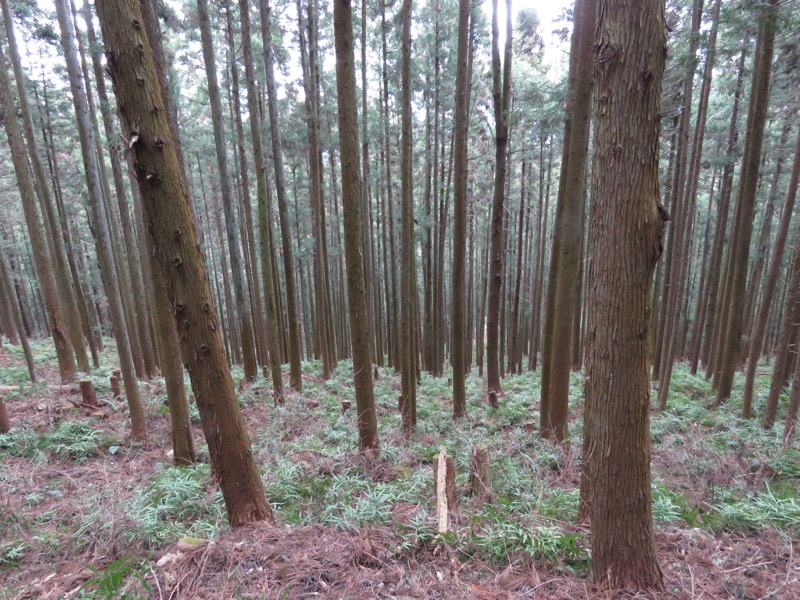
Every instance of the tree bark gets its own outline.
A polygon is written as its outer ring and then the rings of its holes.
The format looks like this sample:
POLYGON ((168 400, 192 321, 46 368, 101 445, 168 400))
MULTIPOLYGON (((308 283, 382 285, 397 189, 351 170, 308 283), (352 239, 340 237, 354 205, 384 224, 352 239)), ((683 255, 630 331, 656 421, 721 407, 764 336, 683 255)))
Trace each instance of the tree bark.
POLYGON ((266 73, 265 81, 267 90, 273 165, 275 174, 276 190, 280 222, 284 269, 284 279, 286 290, 289 343, 290 387, 296 391, 302 391, 301 349, 294 262, 285 186, 284 166, 277 93, 274 75, 274 61, 271 28, 271 12, 268 0, 261 0, 261 23, 266 73))
POLYGON ((243 417, 239 410, 219 330, 208 278, 204 268, 185 176, 179 161, 179 153, 169 121, 147 36, 142 27, 143 18, 138 0, 107 0, 96 5, 106 45, 106 53, 122 122, 127 135, 144 206, 146 225, 154 243, 156 258, 167 282, 170 301, 180 336, 182 353, 189 372, 209 449, 213 470, 220 483, 231 526, 236 527, 258 520, 272 521, 272 512, 265 498, 261 479, 253 457, 243 417))
POLYGON ((744 299, 757 186, 767 108, 769 100, 769 91, 778 12, 778 0, 769 0, 762 10, 760 20, 760 30, 756 47, 746 139, 736 207, 741 209, 741 218, 736 224, 731 242, 730 268, 731 274, 730 293, 728 297, 728 318, 724 325, 720 346, 720 374, 717 395, 714 405, 718 406, 727 401, 732 389, 734 373, 737 367, 742 330, 744 299))
POLYGON ((621 0, 600 0, 595 42, 594 156, 589 241, 590 268, 584 457, 588 462, 592 535, 592 570, 595 581, 615 588, 659 590, 664 588, 653 535, 650 466, 648 344, 651 304, 649 296, 655 265, 661 254, 662 237, 667 216, 660 202, 658 172, 661 86, 666 54, 664 1, 628 2, 621 0))
POLYGON ((453 230, 451 284, 451 348, 450 355, 453 372, 453 417, 458 418, 466 417, 467 412, 465 386, 467 357, 465 355, 467 331, 465 309, 465 265, 466 243, 468 142, 469 114, 469 82, 471 74, 468 68, 470 5, 469 0, 459 0, 458 24, 457 61, 455 95, 453 169, 455 174, 454 189, 453 230))
POLYGON ((352 22, 352 8, 350 0, 336 0, 334 4, 334 33, 335 37, 339 135, 342 182, 342 193, 344 220, 344 246, 347 264, 347 286, 356 401, 358 416, 359 448, 363 450, 378 447, 377 426, 373 386, 372 359, 372 334, 366 314, 369 300, 365 284, 363 245, 369 242, 363 238, 362 196, 359 157, 358 124, 352 22))
POLYGON ((763 344, 770 310, 780 274, 791 219, 794 208, 800 177, 800 130, 798 130, 798 138, 795 148, 793 166, 786 198, 778 230, 772 249, 767 277, 762 295, 762 303, 759 309, 756 321, 751 338, 745 377, 745 386, 743 398, 742 418, 752 418, 752 404, 756 370, 763 344))
POLYGON ((33 182, 30 175, 22 133, 19 128, 9 80, 5 65, 7 61, 0 47, 0 118, 3 122, 10 148, 34 259, 34 263, 44 295, 59 366, 59 370, 62 383, 72 382, 76 374, 76 365, 70 333, 65 321, 66 316, 64 312, 52 267, 52 263, 38 206, 36 201, 33 182))

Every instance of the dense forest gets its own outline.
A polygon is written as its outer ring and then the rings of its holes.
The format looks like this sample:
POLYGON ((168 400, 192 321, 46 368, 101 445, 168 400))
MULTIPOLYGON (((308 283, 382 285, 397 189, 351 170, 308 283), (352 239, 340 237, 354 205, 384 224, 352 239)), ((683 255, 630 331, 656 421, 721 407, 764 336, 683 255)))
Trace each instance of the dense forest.
POLYGON ((430 0, 0 0, 0 592, 3 598, 781 598, 800 597, 800 455, 795 440, 800 394, 800 224, 795 208, 800 174, 800 7, 796 0, 576 0, 481 2, 430 0))

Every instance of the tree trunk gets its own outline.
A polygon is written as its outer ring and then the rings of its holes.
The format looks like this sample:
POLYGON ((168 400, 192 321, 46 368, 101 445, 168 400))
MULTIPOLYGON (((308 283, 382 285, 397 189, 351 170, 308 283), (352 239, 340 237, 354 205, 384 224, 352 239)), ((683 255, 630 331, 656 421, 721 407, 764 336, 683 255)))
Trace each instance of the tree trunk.
POLYGON ((414 307, 416 295, 416 270, 415 266, 412 146, 411 83, 411 0, 403 0, 401 17, 402 27, 401 100, 401 230, 401 302, 400 325, 401 400, 401 407, 403 426, 406 435, 410 435, 416 424, 416 351, 414 341, 414 307))
POLYGON ((105 199, 101 187, 95 146, 93 141, 88 104, 78 62, 74 33, 65 0, 56 0, 56 6, 69 79, 72 98, 77 124, 92 216, 97 252, 103 284, 106 294, 124 382, 127 401, 131 416, 131 435, 133 439, 143 439, 146 435, 146 426, 144 410, 139 394, 138 385, 117 275, 112 253, 111 241, 106 218, 105 199))
POLYGON ((207 275, 204 268, 185 177, 179 159, 179 151, 169 122, 152 52, 141 26, 143 19, 138 0, 107 0, 96 5, 106 45, 106 52, 123 127, 127 134, 144 205, 147 228, 154 241, 156 258, 167 282, 170 301, 180 336, 182 353, 190 375, 208 446, 215 476, 219 480, 231 525, 237 527, 258 520, 272 521, 272 512, 265 498, 261 479, 253 457, 243 417, 239 410, 219 330, 207 275))
POLYGON ((347 286, 356 401, 358 416, 359 448, 365 450, 378 447, 377 426, 372 375, 372 332, 366 315, 369 299, 365 285, 363 245, 368 241, 363 238, 362 193, 360 175, 357 107, 352 22, 352 9, 350 0, 336 0, 334 4, 334 28, 336 55, 336 74, 338 98, 339 136, 342 177, 342 194, 344 218, 344 246, 347 264, 347 286))
POLYGON ((619 0, 600 0, 595 48, 594 155, 589 244, 590 268, 584 456, 588 462, 592 539, 592 568, 595 581, 614 588, 660 590, 663 586, 653 534, 650 473, 649 388, 647 348, 651 306, 649 292, 667 217, 659 198, 658 173, 661 85, 666 54, 664 2, 627 2, 619 0))
POLYGON ((498 0, 493 0, 492 25, 492 88, 495 124, 495 170, 492 208, 491 249, 486 334, 487 374, 487 386, 490 391, 500 392, 499 317, 501 289, 503 281, 504 245, 503 227, 505 186, 507 165, 508 123, 511 89, 512 21, 510 0, 507 0, 506 15, 506 33, 502 72, 499 45, 499 21, 497 4, 498 0))
POLYGON ((301 347, 294 262, 285 186, 284 168, 277 94, 274 76, 274 64, 271 27, 271 10, 267 0, 261 0, 261 22, 266 70, 266 82, 272 151, 281 233, 286 293, 289 342, 290 385, 295 391, 302 392, 301 347))
POLYGON ((730 293, 728 297, 728 318, 724 325, 720 346, 720 375, 715 406, 719 406, 729 398, 738 360, 743 321, 743 312, 746 281, 756 195, 766 114, 769 98, 769 86, 777 22, 778 0, 768 0, 761 13, 759 34, 756 48, 747 131, 737 202, 737 208, 741 208, 741 218, 736 224, 731 242, 730 268, 731 272, 730 293))
POLYGON ((551 260, 557 262, 557 268, 550 267, 556 279, 547 285, 556 287, 554 302, 547 305, 546 310, 551 311, 552 330, 543 349, 548 358, 543 358, 542 411, 540 418, 540 433, 561 443, 567 439, 568 406, 572 332, 574 321, 583 234, 581 213, 583 209, 592 93, 592 47, 596 16, 596 0, 578 0, 575 6, 575 23, 570 59, 568 120, 565 131, 554 234, 559 238, 553 245, 551 260), (548 369, 548 377, 544 377, 544 369, 548 369), (546 380, 549 387, 543 387, 546 380))
POLYGON ((465 386, 467 356, 465 356, 466 342, 465 338, 470 333, 466 330, 465 297, 465 265, 466 243, 468 146, 469 111, 469 89, 471 73, 468 68, 470 7, 470 0, 459 0, 458 24, 457 61, 455 93, 453 168, 455 174, 454 193, 451 289, 451 340, 450 355, 453 372, 453 417, 458 418, 466 417, 467 412, 465 386))
POLYGON ((794 208, 800 177, 800 129, 795 149, 793 166, 790 181, 778 231, 772 249, 767 277, 762 295, 762 303, 760 307, 750 342, 748 362, 747 362, 742 414, 743 418, 752 418, 752 403, 756 370, 763 344, 770 310, 781 270, 790 222, 794 208))
POLYGON ((198 18, 200 26, 203 53, 214 134, 215 147, 224 215, 226 226, 227 241, 230 254, 232 278, 236 305, 240 320, 241 332, 241 343, 245 381, 252 382, 257 378, 257 368, 250 305, 246 300, 242 270, 242 255, 237 234, 237 218, 233 203, 234 199, 229 168, 220 95, 207 0, 198 0, 198 18))
POLYGON ((62 383, 68 383, 74 380, 76 372, 76 365, 70 333, 65 321, 66 317, 52 267, 52 263, 38 206, 36 201, 33 182, 30 176, 24 143, 16 116, 16 108, 13 103, 11 87, 5 65, 5 57, 0 47, 0 117, 5 127, 21 198, 36 270, 45 299, 62 383))
POLYGON ((8 335, 13 344, 19 342, 22 346, 30 381, 33 383, 37 382, 34 360, 28 338, 26 334, 19 304, 15 298, 9 271, 6 261, 5 255, 0 250, 0 299, 5 307, 7 307, 10 314, 11 322, 6 324, 9 328, 9 333, 13 333, 14 337, 8 335))
POLYGON ((262 144, 258 89, 253 61, 250 20, 247 0, 240 0, 239 4, 243 55, 247 82, 248 109, 253 149, 257 188, 259 219, 259 226, 261 233, 261 262, 263 275, 267 321, 267 329, 274 399, 276 403, 283 403, 283 386, 280 359, 280 332, 278 327, 277 298, 279 291, 276 287, 272 259, 271 243, 272 236, 271 223, 268 217, 266 167, 262 144))

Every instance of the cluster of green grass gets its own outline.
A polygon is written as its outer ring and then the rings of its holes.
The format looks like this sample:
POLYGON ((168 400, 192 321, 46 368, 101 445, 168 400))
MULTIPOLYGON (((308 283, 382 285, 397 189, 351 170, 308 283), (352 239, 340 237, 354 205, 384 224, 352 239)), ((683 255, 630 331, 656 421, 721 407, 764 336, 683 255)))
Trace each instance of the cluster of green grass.
POLYGON ((120 441, 95 427, 90 421, 71 421, 63 420, 56 424, 52 430, 39 434, 28 428, 13 428, 8 434, 0 435, 0 457, 28 457, 45 464, 51 456, 70 459, 80 464, 92 457, 107 453, 114 454, 120 450, 120 441))

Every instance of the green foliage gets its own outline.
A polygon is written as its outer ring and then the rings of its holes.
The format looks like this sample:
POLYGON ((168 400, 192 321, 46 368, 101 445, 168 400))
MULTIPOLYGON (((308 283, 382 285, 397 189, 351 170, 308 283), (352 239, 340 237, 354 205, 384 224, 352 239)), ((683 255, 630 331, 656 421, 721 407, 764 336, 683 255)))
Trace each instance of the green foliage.
POLYGON ((800 502, 795 498, 782 498, 773 493, 772 489, 767 487, 766 491, 739 499, 734 499, 720 504, 716 507, 715 520, 711 527, 720 530, 743 530, 758 531, 766 527, 773 527, 792 530, 796 532, 800 531, 800 502))
POLYGON ((53 430, 42 435, 37 443, 38 447, 59 456, 69 458, 78 462, 83 462, 92 456, 99 455, 103 450, 116 443, 115 439, 110 437, 102 431, 93 427, 89 423, 61 421, 53 430))
POLYGON ((188 466, 166 468, 155 476, 134 499, 129 512, 135 524, 127 534, 132 537, 141 537, 153 544, 169 542, 186 535, 203 538, 212 538, 225 523, 225 512, 221 494, 212 483, 210 466, 206 464, 197 464, 188 466))
POLYGON ((23 557, 28 548, 28 546, 21 540, 16 540, 0 545, 0 567, 7 566, 16 566, 23 557))
POLYGON ((99 570, 87 564, 87 566, 95 575, 85 582, 78 591, 82 593, 89 588, 94 588, 93 597, 99 597, 108 600, 113 600, 121 598, 133 598, 134 596, 123 591, 123 586, 132 576, 139 581, 147 592, 152 591, 144 578, 149 560, 149 555, 143 560, 133 556, 125 556, 111 563, 104 570, 99 570))
POLYGON ((527 559, 536 559, 578 567, 583 566, 588 562, 589 554, 582 544, 584 536, 577 533, 565 533, 560 528, 551 526, 527 526, 516 520, 499 518, 495 515, 488 523, 475 523, 460 550, 466 554, 480 558, 494 564, 510 564, 527 559))

